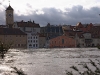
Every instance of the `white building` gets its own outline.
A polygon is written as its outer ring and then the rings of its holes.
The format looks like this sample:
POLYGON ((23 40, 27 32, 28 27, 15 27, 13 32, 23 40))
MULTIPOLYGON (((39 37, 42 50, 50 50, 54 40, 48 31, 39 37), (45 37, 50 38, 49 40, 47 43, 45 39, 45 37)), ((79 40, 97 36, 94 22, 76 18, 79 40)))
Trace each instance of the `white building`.
POLYGON ((39 40, 39 35, 37 34, 27 33, 27 48, 39 48, 39 41, 38 38, 39 40))

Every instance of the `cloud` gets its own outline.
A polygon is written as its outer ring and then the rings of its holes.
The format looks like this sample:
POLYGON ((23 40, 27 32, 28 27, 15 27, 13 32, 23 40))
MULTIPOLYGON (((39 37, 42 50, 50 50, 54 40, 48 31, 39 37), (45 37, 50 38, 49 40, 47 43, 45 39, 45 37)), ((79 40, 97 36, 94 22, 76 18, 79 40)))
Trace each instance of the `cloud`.
POLYGON ((5 24, 5 15, 4 11, 0 10, 0 24, 5 24))
POLYGON ((1 0, 0 3, 1 6, 2 4, 5 0, 1 0))
POLYGON ((27 8, 32 8, 32 7, 29 3, 25 4, 29 7, 27 8))
POLYGON ((69 19, 73 21, 71 22, 77 21, 75 22, 79 21, 85 23, 91 23, 89 22, 96 23, 100 23, 99 18, 100 20, 99 12, 100 14, 100 8, 98 7, 93 7, 89 9, 84 9, 83 6, 75 6, 72 8, 71 9, 68 13, 67 16, 72 19, 69 19))
POLYGON ((24 16, 22 15, 19 17, 18 18, 16 14, 15 17, 16 15, 16 19, 17 21, 20 17, 20 19, 24 18, 26 20, 30 20, 31 19, 38 23, 40 23, 42 25, 46 25, 47 23, 56 24, 60 24, 65 22, 66 20, 64 13, 60 10, 59 9, 51 8, 44 8, 41 10, 37 10, 33 12, 34 13, 28 16, 24 16), (40 11, 43 13, 37 14, 37 12, 38 12, 40 11))
MULTIPOLYGON (((41 24, 39 25, 44 26, 48 24, 46 23, 50 23, 54 25, 65 24, 75 25, 79 22, 86 23, 100 23, 100 15, 99 17, 100 12, 100 8, 98 7, 93 7, 89 9, 85 9, 83 6, 79 5, 75 6, 71 7, 73 8, 66 8, 64 13, 62 10, 54 8, 44 8, 40 10, 31 11, 27 11, 32 13, 29 15, 24 15, 24 14, 19 16, 18 13, 15 12, 14 15, 14 19, 15 21, 19 21, 23 20, 25 21, 29 21, 30 19, 36 21, 34 22, 41 24)), ((31 8, 31 5, 27 4, 27 6, 31 8)), ((4 15, 1 15, 0 17, 3 18, 4 15)), ((4 14, 2 13, 4 12, 0 13, 0 14, 4 14)), ((21 11, 20 9, 19 13, 21 11)), ((3 22, 3 19, 2 20, 3 22)))

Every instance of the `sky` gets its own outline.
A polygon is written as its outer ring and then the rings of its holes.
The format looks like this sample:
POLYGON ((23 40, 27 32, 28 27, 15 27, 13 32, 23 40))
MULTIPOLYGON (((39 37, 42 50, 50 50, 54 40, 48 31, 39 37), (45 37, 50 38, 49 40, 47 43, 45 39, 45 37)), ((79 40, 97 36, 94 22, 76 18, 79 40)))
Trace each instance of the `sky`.
POLYGON ((96 24, 94 23, 99 24, 100 22, 100 0, 10 0, 10 3, 9 0, 0 0, 0 24, 5 24, 5 9, 9 6, 9 2, 10 4, 14 10, 14 19, 15 23, 17 21, 25 20, 23 21, 31 21, 29 20, 33 21, 34 19, 35 23, 39 23, 41 25, 39 26, 44 26, 48 24, 46 23, 50 23, 52 25, 65 25, 63 24, 70 25, 75 25, 79 22, 83 23, 84 24, 91 23, 96 24))

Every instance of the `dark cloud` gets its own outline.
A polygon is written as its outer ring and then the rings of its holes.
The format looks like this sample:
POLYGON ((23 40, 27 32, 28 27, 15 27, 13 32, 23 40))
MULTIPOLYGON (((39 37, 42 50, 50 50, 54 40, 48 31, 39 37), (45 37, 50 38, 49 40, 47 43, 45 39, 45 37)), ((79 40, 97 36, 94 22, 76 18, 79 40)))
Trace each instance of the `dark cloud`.
POLYGON ((84 9, 83 6, 75 6, 71 9, 70 10, 67 14, 67 17, 71 18, 67 20, 69 20, 69 23, 71 19, 73 24, 74 23, 79 21, 85 23, 91 23, 89 22, 96 23, 100 23, 100 19, 99 21, 100 17, 99 15, 100 11, 100 8, 96 7, 93 7, 89 9, 84 9))
MULTIPOLYGON (((64 24, 68 24, 75 25, 79 22, 86 23, 100 23, 100 18, 99 14, 100 12, 100 8, 98 7, 93 7, 89 9, 84 9, 83 6, 77 5, 79 6, 74 6, 70 9, 68 8, 64 9, 67 11, 65 12, 61 11, 60 9, 52 8, 44 8, 41 10, 45 13, 43 14, 38 14, 36 13, 40 11, 39 10, 33 11, 33 14, 27 16, 23 15, 19 16, 15 13, 14 17, 15 15, 15 21, 19 21, 24 20, 25 21, 29 21, 30 19, 35 21, 35 22, 40 24, 42 26, 47 25, 47 23, 50 23, 55 25, 64 24)), ((31 8, 31 7, 32 6, 27 4, 27 6, 31 8)), ((0 17, 2 17, 1 15, 0 17)))
POLYGON ((1 24, 4 25, 5 23, 5 12, 0 10, 0 26, 1 24))
POLYGON ((57 24, 64 23, 65 19, 63 16, 64 14, 62 11, 54 8, 44 8, 41 10, 45 13, 43 14, 38 14, 36 13, 40 11, 38 10, 35 11, 35 13, 34 11, 32 15, 26 16, 22 15, 20 16, 14 15, 16 16, 15 19, 16 20, 21 20, 22 19, 27 20, 31 20, 29 19, 33 20, 38 23, 42 25, 46 25, 48 22, 52 24, 57 24))

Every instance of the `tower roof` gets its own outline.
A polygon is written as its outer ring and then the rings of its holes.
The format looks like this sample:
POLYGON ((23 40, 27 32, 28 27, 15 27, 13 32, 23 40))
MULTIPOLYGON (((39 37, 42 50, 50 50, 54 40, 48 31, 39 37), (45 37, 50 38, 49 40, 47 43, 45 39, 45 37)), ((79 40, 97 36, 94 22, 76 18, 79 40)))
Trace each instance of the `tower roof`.
POLYGON ((13 10, 13 9, 10 5, 10 3, 6 10, 13 10))

